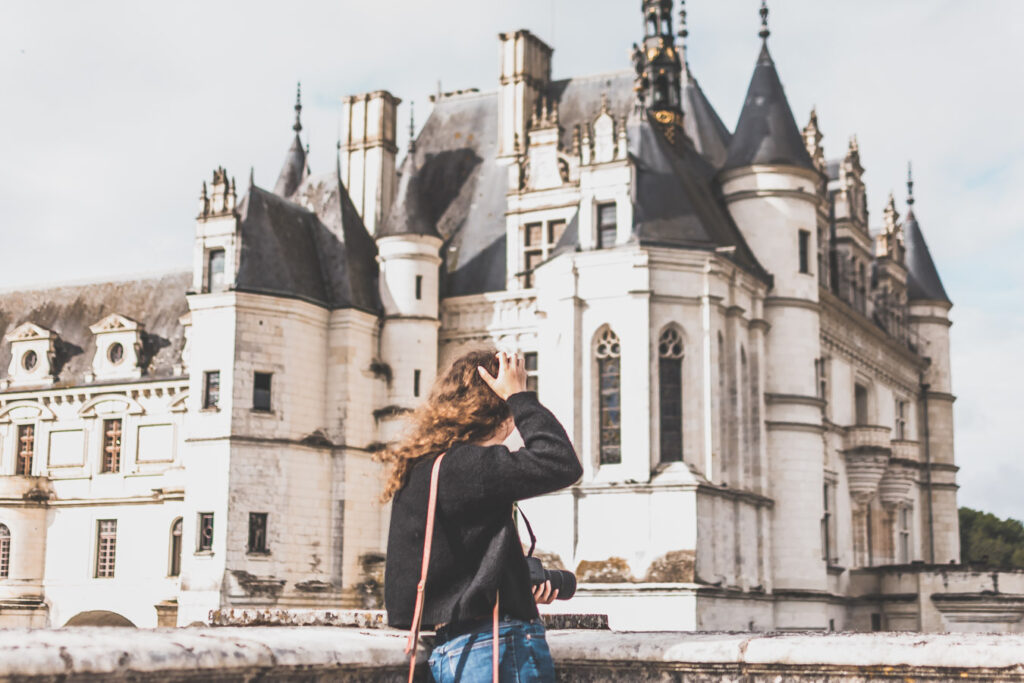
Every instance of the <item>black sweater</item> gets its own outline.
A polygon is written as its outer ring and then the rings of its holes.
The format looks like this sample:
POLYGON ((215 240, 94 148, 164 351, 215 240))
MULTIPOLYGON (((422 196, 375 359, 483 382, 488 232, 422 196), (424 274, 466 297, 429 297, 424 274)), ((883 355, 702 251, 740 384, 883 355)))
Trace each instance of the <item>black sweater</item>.
MULTIPOLYGON (((531 619, 539 615, 529 584, 529 573, 512 515, 513 502, 561 489, 578 480, 583 470, 565 431, 553 414, 541 405, 533 392, 522 392, 509 397, 508 404, 526 447, 513 453, 503 445, 483 446, 462 444, 452 447, 442 462, 439 473, 438 498, 422 624, 428 629, 439 623, 454 623, 489 617, 500 585, 501 613, 521 619, 531 619)), ((392 508, 385 574, 385 601, 390 626, 407 629, 411 624, 421 567, 430 478, 435 457, 424 457, 414 463, 405 486, 396 493, 392 508)))

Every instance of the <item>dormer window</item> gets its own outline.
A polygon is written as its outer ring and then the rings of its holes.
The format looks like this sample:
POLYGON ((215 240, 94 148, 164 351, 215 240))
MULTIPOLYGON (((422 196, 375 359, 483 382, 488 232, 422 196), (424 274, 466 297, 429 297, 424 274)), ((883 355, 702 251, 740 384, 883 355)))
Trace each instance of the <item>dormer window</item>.
POLYGON ((25 322, 6 335, 5 339, 11 346, 11 359, 6 378, 0 382, 0 389, 11 387, 47 385, 54 383, 52 367, 54 360, 54 352, 57 335, 51 331, 29 322, 25 322))
POLYGON ((207 292, 219 292, 225 290, 225 249, 210 249, 207 253, 207 276, 204 290, 207 292))
POLYGON ((139 323, 119 314, 111 314, 89 327, 90 331, 95 335, 96 351, 93 362, 91 374, 87 376, 87 381, 114 379, 131 379, 140 377, 142 373, 140 364, 142 329, 139 323))

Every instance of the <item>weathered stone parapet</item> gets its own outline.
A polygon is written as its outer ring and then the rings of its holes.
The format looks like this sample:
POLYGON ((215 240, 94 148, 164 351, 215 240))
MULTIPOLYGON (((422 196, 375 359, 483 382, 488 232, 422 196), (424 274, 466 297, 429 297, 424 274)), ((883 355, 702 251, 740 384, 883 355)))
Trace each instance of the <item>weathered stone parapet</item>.
MULTIPOLYGON (((1024 635, 883 633, 861 634, 633 633, 579 630, 550 632, 548 638, 560 681, 742 681, 748 683, 775 681, 818 681, 866 683, 872 681, 1024 680, 1024 635)), ((404 633, 387 630, 308 626, 304 627, 196 628, 144 630, 100 628, 12 629, 0 631, 0 683, 107 681, 160 682, 167 681, 262 682, 405 681, 404 633)), ((422 663, 427 653, 425 645, 418 655, 422 663)))

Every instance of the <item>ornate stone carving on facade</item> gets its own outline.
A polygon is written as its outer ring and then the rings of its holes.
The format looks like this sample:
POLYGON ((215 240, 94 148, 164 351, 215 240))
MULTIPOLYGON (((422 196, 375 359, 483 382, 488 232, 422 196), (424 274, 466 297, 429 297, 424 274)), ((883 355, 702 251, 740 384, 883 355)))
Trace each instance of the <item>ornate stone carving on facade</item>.
POLYGON ((901 265, 905 262, 905 251, 903 227, 899 220, 899 214, 895 205, 894 195, 890 193, 883 213, 884 225, 876 240, 876 257, 881 258, 887 258, 901 265))
POLYGON ((881 480, 889 465, 892 450, 889 439, 890 429, 883 426, 852 426, 847 428, 843 452, 847 467, 847 476, 850 493, 858 505, 866 505, 874 496, 881 480))
POLYGON ((808 124, 803 129, 803 135, 806 147, 809 154, 815 167, 819 172, 824 173, 826 165, 822 143, 823 135, 819 127, 816 109, 812 107, 808 124))
POLYGON ((142 374, 142 328, 139 323, 124 316, 115 313, 107 316, 89 327, 95 338, 96 348, 91 371, 86 377, 87 381, 110 379, 120 379, 139 378, 142 374))
POLYGON ((203 219, 216 216, 229 215, 234 213, 236 205, 236 191, 234 177, 229 180, 226 170, 222 167, 217 167, 213 172, 210 197, 207 196, 207 184, 203 182, 199 205, 200 212, 198 218, 203 219))
POLYGON ((55 346, 58 339, 56 333, 30 322, 24 322, 5 336, 5 340, 11 345, 11 359, 6 378, 0 381, 0 390, 12 387, 32 385, 49 385, 55 381, 56 366, 55 346))

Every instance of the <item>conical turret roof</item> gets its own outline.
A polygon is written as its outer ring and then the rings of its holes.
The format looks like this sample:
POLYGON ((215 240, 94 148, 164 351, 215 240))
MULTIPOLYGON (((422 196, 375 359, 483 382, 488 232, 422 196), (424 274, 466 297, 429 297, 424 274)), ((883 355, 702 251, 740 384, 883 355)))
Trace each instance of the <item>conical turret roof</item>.
POLYGON ((684 82, 682 87, 683 129, 693 142, 696 149, 716 167, 720 167, 725 163, 732 136, 709 101, 687 65, 684 82))
POLYGON ((909 209, 903 227, 906 252, 906 264, 908 272, 908 279, 907 284, 909 300, 930 300, 951 303, 943 286, 937 270, 913 210, 909 209))
POLYGON ((279 196, 286 198, 290 197, 304 180, 309 176, 306 154, 297 132, 288 151, 278 178, 275 184, 273 192, 279 196))
POLYGON ((762 46, 748 89, 746 98, 730 144, 724 167, 728 169, 757 164, 780 164, 815 170, 793 115, 775 66, 765 42, 762 46))

